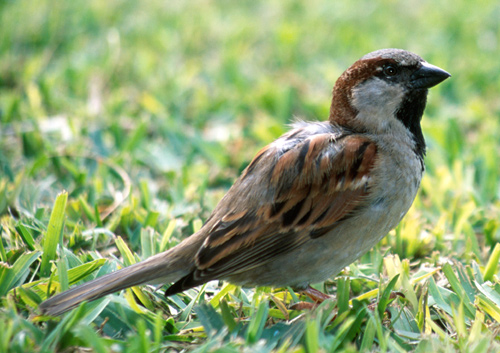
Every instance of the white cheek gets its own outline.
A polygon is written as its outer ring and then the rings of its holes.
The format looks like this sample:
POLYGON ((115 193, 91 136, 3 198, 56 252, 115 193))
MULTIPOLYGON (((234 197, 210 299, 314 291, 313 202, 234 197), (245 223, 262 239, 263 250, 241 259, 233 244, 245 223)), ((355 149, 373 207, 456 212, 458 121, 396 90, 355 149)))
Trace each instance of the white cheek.
POLYGON ((379 112, 383 112, 387 114, 393 114, 401 102, 404 95, 404 90, 400 85, 394 84, 390 84, 383 80, 378 78, 374 78, 364 82, 354 89, 353 94, 353 104, 358 111, 370 111, 374 113, 379 112))
POLYGON ((404 90, 399 84, 390 84, 378 78, 373 78, 361 84, 353 90, 353 97, 352 104, 358 110, 357 118, 363 121, 363 123, 371 127, 376 130, 388 130, 394 122, 394 116, 404 97, 404 90))

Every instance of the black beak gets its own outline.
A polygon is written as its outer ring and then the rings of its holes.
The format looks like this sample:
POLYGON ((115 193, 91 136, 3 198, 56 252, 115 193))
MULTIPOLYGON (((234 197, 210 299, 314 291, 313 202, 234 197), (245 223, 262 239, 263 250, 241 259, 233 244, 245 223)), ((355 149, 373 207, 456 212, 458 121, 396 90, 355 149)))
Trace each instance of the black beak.
POLYGON ((449 73, 442 69, 426 62, 422 62, 422 66, 416 71, 411 75, 411 87, 418 89, 427 89, 432 87, 438 84, 451 76, 449 73))

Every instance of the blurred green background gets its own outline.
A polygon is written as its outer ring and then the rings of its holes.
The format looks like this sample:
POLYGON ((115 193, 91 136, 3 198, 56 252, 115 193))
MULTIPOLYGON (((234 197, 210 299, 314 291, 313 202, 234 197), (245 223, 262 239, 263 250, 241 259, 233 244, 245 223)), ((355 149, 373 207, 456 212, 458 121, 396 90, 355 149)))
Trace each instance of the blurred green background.
MULTIPOLYGON (((496 161, 500 82, 499 57, 500 5, 495 1, 419 1, 407 2, 387 1, 331 2, 314 0, 310 2, 292 1, 150 1, 146 4, 129 1, 86 1, 58 2, 2 1, 0 28, 0 113, 2 148, 0 159, 1 170, 12 180, 29 162, 48 153, 86 153, 126 160, 133 170, 136 162, 145 167, 143 173, 177 172, 194 159, 206 161, 214 174, 228 166, 240 170, 259 148, 280 135, 294 116, 305 119, 326 119, 331 89, 339 74, 354 61, 366 53, 384 47, 403 48, 418 53, 428 61, 449 71, 454 78, 432 91, 424 125, 431 150, 428 161, 429 169, 459 159, 471 166, 481 196, 491 200, 498 196, 496 161)), ((224 183, 230 184, 236 172, 224 183)))
MULTIPOLYGON (((372 50, 390 47, 410 50, 451 73, 453 77, 431 91, 422 126, 428 144, 427 171, 415 206, 400 227, 360 261, 359 266, 369 265, 375 273, 382 268, 383 255, 390 253, 409 259, 412 265, 420 261, 438 266, 440 259, 454 259, 467 266, 478 263, 483 269, 500 239, 500 165, 500 2, 492 0, 382 1, 280 1, 276 0, 258 1, 48 1, 0 0, 0 231, 2 238, 2 262, 12 265, 22 252, 40 250, 56 195, 64 189, 70 192, 63 236, 70 252, 76 255, 69 268, 96 258, 91 251, 114 252, 113 237, 89 235, 93 228, 104 228, 125 238, 137 259, 148 255, 141 242, 145 228, 152 227, 151 239, 163 239, 161 247, 176 243, 198 227, 259 149, 281 135, 294 119, 325 120, 328 114, 331 89, 337 77, 353 62, 372 50), (110 216, 101 216, 114 201, 119 203, 110 216)), ((14 321, 27 319, 37 305, 13 311, 12 297, 3 299, 0 315, 8 313, 12 332, 24 332, 14 321)), ((46 278, 37 272, 38 260, 24 267, 26 273, 5 289, 46 278)), ((463 348, 457 341, 450 345, 441 337, 442 347, 463 348)), ((498 332, 498 326, 486 326, 483 331, 498 332)), ((60 345, 54 337, 44 348, 60 345)), ((9 337, 5 338, 6 349, 14 349, 9 337)), ((42 325, 39 332, 50 332, 50 328, 42 325)))

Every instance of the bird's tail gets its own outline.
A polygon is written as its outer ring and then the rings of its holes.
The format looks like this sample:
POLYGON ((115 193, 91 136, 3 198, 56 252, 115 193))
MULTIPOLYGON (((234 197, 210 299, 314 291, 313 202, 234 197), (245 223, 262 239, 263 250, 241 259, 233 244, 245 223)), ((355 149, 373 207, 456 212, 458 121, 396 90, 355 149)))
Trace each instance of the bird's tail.
POLYGON ((189 265, 181 263, 172 252, 175 248, 165 252, 154 256, 144 261, 105 275, 70 289, 44 301, 38 306, 42 313, 51 316, 57 316, 77 306, 84 301, 92 301, 100 298, 108 294, 130 287, 147 283, 170 282, 175 281, 189 272, 189 265))

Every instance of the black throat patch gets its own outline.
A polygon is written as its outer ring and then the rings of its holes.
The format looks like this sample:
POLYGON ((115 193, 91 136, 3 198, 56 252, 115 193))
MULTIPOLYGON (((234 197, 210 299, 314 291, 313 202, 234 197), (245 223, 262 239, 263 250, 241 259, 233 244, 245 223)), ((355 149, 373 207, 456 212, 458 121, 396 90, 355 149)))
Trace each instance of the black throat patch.
POLYGON ((415 144, 415 153, 421 158, 422 162, 426 152, 426 146, 420 123, 426 104, 428 90, 419 90, 417 91, 412 91, 407 94, 403 100, 399 108, 396 112, 396 118, 400 120, 408 129, 412 134, 415 144))

